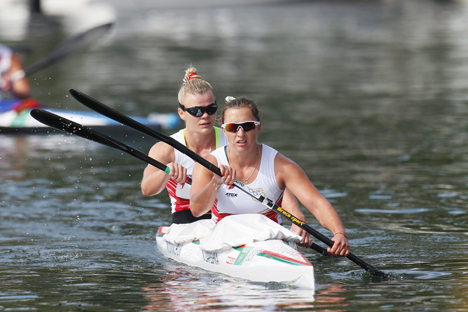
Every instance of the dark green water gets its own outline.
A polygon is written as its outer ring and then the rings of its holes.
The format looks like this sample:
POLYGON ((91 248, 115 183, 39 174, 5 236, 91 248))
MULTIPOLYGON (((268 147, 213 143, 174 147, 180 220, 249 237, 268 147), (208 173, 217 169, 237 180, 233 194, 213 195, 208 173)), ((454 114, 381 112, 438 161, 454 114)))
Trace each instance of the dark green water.
MULTIPOLYGON (((144 199, 138 187, 145 163, 99 144, 64 135, 37 137, 0 137, 0 311, 185 311, 189 310, 272 311, 468 311, 468 268, 467 254, 468 160, 468 6, 460 2, 425 1, 299 2, 257 6, 193 9, 160 9, 154 4, 140 0, 143 8, 125 6, 123 1, 111 0, 117 19, 116 27, 105 41, 31 77, 35 97, 51 107, 86 110, 67 94, 70 88, 78 89, 125 113, 144 116, 151 112, 175 112, 176 96, 186 66, 192 63, 217 91, 218 103, 227 95, 248 95, 261 105, 264 124, 261 139, 301 165, 317 188, 326 196, 340 214, 349 233, 353 253, 395 277, 388 281, 377 281, 348 259, 325 259, 310 250, 301 250, 315 266, 317 290, 313 293, 278 285, 255 284, 171 262, 158 253, 154 238, 158 226, 169 224, 170 212, 167 194, 144 199)), ((0 30, 0 41, 11 45, 29 43, 35 48, 22 58, 27 65, 43 58, 55 46, 92 18, 78 9, 74 14, 34 21, 21 36, 14 25, 0 30)), ((128 143, 146 152, 155 141, 137 138, 128 143)), ((307 222, 320 230, 310 213, 307 222)))

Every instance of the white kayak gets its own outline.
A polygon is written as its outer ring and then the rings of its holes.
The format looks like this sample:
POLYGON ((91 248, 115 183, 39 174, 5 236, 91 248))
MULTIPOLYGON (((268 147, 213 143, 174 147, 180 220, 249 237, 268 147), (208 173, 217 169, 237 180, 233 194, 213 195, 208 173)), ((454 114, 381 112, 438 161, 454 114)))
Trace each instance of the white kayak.
POLYGON ((226 217, 213 227, 211 220, 202 220, 189 224, 174 224, 170 226, 161 226, 158 231, 156 237, 158 249, 167 257, 182 263, 235 277, 257 282, 271 282, 282 283, 302 288, 315 289, 314 270, 312 265, 296 248, 296 243, 302 238, 260 214, 246 214, 226 217))

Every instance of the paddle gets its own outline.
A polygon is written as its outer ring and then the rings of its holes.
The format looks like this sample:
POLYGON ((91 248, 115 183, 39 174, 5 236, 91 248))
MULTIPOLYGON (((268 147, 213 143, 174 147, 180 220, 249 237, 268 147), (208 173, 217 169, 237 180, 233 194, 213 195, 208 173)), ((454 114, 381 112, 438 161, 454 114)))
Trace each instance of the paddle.
POLYGON ((55 63, 65 57, 71 54, 83 49, 99 38, 106 33, 112 27, 113 23, 108 23, 93 28, 84 32, 75 35, 66 40, 55 49, 50 56, 41 61, 34 64, 26 69, 24 74, 28 76, 42 69, 55 63))
POLYGON ((54 128, 73 134, 77 135, 82 137, 105 145, 125 152, 148 163, 169 174, 171 170, 167 166, 155 160, 144 153, 125 144, 110 137, 89 128, 48 111, 36 108, 30 111, 31 116, 40 122, 54 128))
MULTIPOLYGON (((75 90, 71 89, 70 92, 74 98, 89 108, 119 122, 143 133, 158 139, 170 145, 181 152, 185 154, 211 171, 221 177, 220 169, 174 139, 151 129, 140 123, 86 95, 75 90)), ((315 237, 329 246, 333 246, 333 241, 297 218, 277 205, 271 200, 258 194, 236 179, 234 185, 264 205, 280 214, 315 237)), ((383 278, 387 278, 390 276, 382 271, 367 263, 352 253, 346 257, 373 275, 383 278)))
MULTIPOLYGON (((110 137, 77 123, 45 110, 39 109, 33 109, 30 113, 32 117, 40 122, 56 129, 80 136, 89 140, 97 142, 102 144, 125 152, 156 167, 157 168, 164 171, 169 174, 171 169, 165 165, 148 156, 140 151, 110 137)), ((326 250, 326 249, 312 242, 311 248, 324 255, 330 255, 326 250)), ((191 178, 188 178, 186 183, 191 184, 191 178)))

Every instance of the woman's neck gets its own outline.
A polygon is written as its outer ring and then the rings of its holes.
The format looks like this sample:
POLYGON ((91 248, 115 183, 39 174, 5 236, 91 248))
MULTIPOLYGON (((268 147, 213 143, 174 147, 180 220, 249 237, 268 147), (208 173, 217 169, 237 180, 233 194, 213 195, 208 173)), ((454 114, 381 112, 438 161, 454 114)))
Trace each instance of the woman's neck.
POLYGON ((258 171, 261 163, 262 147, 257 142, 249 152, 244 154, 236 153, 234 149, 228 146, 228 158, 230 167, 233 167, 238 173, 238 178, 244 183, 250 183, 258 176, 254 173, 258 171))
POLYGON ((184 134, 186 146, 191 150, 200 155, 208 154, 216 148, 216 134, 214 130, 209 133, 201 135, 200 134, 190 133, 189 131, 185 131, 185 136, 184 134))
POLYGON ((228 154, 229 162, 234 162, 234 166, 236 166, 240 168, 244 167, 248 167, 255 166, 258 162, 258 161, 261 156, 261 144, 256 143, 248 150, 244 151, 240 153, 233 148, 232 146, 228 145, 227 150, 228 148, 228 154))

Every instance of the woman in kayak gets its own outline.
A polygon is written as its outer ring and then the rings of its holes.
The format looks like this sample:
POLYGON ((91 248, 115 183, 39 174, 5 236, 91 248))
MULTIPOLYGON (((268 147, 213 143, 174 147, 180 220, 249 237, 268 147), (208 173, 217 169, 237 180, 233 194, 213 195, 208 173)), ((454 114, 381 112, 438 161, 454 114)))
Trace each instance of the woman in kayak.
MULTIPOLYGON (((223 130, 230 144, 218 149, 204 157, 210 162, 218 166, 223 176, 222 178, 199 164, 194 165, 190 208, 194 216, 200 216, 212 209, 212 218, 215 223, 219 222, 224 217, 235 214, 256 213, 264 214, 275 222, 282 224, 280 215, 233 186, 234 181, 238 179, 250 188, 281 206, 285 189, 290 190, 297 199, 317 218, 321 225, 333 233, 334 247, 328 247, 328 252, 341 256, 348 256, 350 249, 347 234, 339 216, 332 206, 317 190, 310 181, 303 170, 295 163, 269 146, 257 143, 257 137, 261 129, 261 122, 256 102, 242 96, 241 98, 232 98, 228 101, 221 114, 221 121, 223 130)), ((302 214, 296 216, 295 211, 288 210, 298 218, 303 218, 302 214)))
MULTIPOLYGON (((214 127, 218 105, 212 86, 198 75, 196 68, 190 67, 185 72, 182 85, 178 94, 179 107, 178 114, 185 123, 185 128, 179 131, 171 136, 194 152, 204 157, 217 148, 229 143, 220 128, 214 127)), ((189 207, 190 199, 190 185, 186 183, 192 172, 195 162, 189 157, 163 142, 158 142, 150 149, 149 156, 167 165, 170 169, 169 175, 153 166, 148 165, 144 171, 141 187, 142 192, 144 196, 150 196, 158 194, 167 188, 171 201, 173 223, 190 223, 200 219, 212 218, 210 214, 200 214, 196 219, 192 214, 189 207)))
MULTIPOLYGON (((2 93, 8 93, 10 97, 21 99, 29 98, 31 94, 31 89, 29 83, 27 79, 21 62, 19 58, 11 49, 4 45, 0 44, 0 86, 2 93)), ((2 99, 2 95, 0 92, 0 100, 2 99)))
POLYGON ((8 126, 14 123, 20 115, 24 114, 28 114, 30 109, 43 107, 44 106, 31 97, 31 89, 21 62, 19 58, 11 49, 4 45, 0 44, 0 123, 4 126, 8 126))

